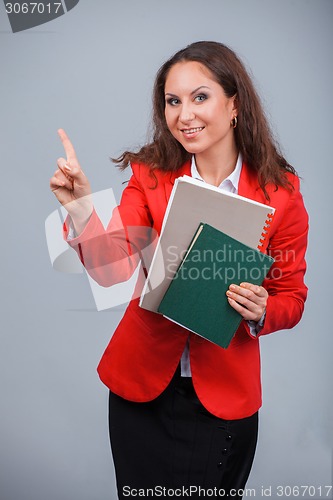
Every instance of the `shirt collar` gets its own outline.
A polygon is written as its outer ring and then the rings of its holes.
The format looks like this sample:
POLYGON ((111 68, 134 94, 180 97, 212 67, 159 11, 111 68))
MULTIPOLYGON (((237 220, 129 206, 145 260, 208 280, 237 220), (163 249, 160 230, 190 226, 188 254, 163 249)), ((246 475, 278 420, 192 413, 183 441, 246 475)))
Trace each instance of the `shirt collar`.
MULTIPOLYGON (((236 164, 235 168, 231 174, 225 179, 222 182, 218 187, 221 189, 226 189, 234 193, 238 193, 238 188, 239 182, 242 166, 242 157, 240 153, 239 153, 236 164)), ((205 182, 198 172, 195 160, 195 156, 193 154, 191 165, 191 177, 201 180, 205 182)))

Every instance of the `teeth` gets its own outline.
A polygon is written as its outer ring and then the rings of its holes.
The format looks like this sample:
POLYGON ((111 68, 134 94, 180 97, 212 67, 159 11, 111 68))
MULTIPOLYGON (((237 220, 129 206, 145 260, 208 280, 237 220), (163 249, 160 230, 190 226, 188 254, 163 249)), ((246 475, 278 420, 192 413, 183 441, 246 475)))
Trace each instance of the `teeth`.
POLYGON ((183 132, 187 134, 191 134, 203 130, 204 127, 196 127, 198 128, 187 129, 183 129, 183 132))

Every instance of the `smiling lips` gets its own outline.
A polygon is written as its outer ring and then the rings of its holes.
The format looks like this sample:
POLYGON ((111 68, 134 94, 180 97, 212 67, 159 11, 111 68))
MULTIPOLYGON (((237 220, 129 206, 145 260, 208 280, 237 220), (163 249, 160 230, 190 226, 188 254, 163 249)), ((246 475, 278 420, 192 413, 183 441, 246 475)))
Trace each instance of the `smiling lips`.
POLYGON ((205 127, 198 127, 194 128, 186 129, 181 129, 181 131, 187 139, 188 138, 193 138, 197 136, 204 128, 205 127))

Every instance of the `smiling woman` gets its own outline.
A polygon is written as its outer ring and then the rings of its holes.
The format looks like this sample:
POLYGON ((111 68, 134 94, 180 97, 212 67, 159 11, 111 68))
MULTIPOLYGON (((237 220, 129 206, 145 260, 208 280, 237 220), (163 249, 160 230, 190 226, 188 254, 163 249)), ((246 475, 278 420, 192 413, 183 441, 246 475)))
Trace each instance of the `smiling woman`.
MULTIPOLYGON (((109 407, 109 427, 119 498, 127 497, 129 491, 186 491, 190 487, 194 498, 202 496, 199 492, 206 491, 209 496, 231 496, 241 498, 251 469, 256 447, 261 393, 259 337, 277 330, 291 328, 301 320, 307 292, 304 282, 308 221, 295 171, 280 153, 273 140, 258 97, 246 70, 234 52, 223 44, 212 42, 197 42, 176 53, 159 69, 154 88, 154 138, 137 152, 126 152, 116 161, 123 170, 130 162, 133 175, 123 193, 120 205, 113 213, 106 231, 92 206, 89 183, 80 166, 73 146, 63 130, 59 131, 67 157, 58 159, 58 168, 51 180, 51 189, 70 214, 65 223, 65 238, 76 251, 91 276, 105 287, 129 278, 139 262, 146 273, 142 252, 161 229, 169 197, 176 178, 188 174, 220 188, 272 206, 276 211, 268 237, 269 252, 276 260, 262 287, 235 279, 227 291, 228 302, 243 318, 231 345, 225 350, 157 314, 139 307, 138 292, 142 284, 139 279, 134 296, 103 355, 98 368, 100 378, 110 390, 109 407)), ((217 297, 211 307, 219 308, 217 297)))
MULTIPOLYGON (((208 80, 208 88, 213 82, 218 85, 225 98, 233 100, 235 108, 234 114, 235 118, 232 123, 233 133, 237 149, 243 159, 257 174, 260 186, 267 197, 266 185, 272 183, 286 188, 291 187, 286 171, 296 174, 295 170, 283 156, 273 138, 259 98, 250 77, 243 64, 237 56, 229 47, 217 42, 196 42, 179 51, 163 64, 156 76, 153 94, 153 142, 142 147, 140 151, 136 152, 125 151, 116 161, 122 169, 126 169, 129 163, 145 163, 152 169, 156 168, 167 171, 177 171, 186 161, 191 159, 191 152, 171 133, 166 118, 168 104, 179 106, 180 95, 170 96, 172 101, 166 102, 166 85, 170 75, 175 66, 180 66, 196 67, 196 73, 202 73, 202 79, 199 85, 203 85, 203 79, 208 80)), ((196 102, 204 101, 210 97, 206 89, 197 96, 196 102)), ((196 85, 189 83, 187 90, 196 91, 196 85)), ((188 72, 179 70, 178 74, 188 72)), ((174 88, 169 92, 175 92, 174 88)))

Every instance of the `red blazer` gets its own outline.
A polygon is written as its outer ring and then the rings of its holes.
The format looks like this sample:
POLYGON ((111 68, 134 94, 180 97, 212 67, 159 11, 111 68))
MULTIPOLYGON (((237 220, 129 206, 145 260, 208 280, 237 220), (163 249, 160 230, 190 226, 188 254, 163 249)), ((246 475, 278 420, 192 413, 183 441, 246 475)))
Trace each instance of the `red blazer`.
MULTIPOLYGON (((128 307, 101 359, 98 368, 99 377, 113 392, 128 400, 142 402, 153 400, 167 387, 178 365, 188 337, 190 342, 190 358, 193 383, 198 397, 207 410, 219 417, 226 419, 237 419, 249 416, 256 412, 261 405, 261 389, 259 340, 250 335, 247 323, 243 320, 229 348, 223 349, 177 325, 158 314, 139 308, 139 298, 133 298, 128 307)), ((89 273, 99 284, 106 286, 128 279, 136 267, 139 257, 139 251, 147 245, 147 238, 160 233, 164 214, 175 178, 185 174, 190 175, 190 161, 175 173, 154 171, 157 181, 157 186, 145 165, 132 165, 133 175, 123 193, 120 205, 114 212, 106 232, 95 211, 80 236, 69 242, 76 250, 89 273)), ((258 337, 278 330, 291 328, 298 323, 302 316, 307 290, 303 280, 306 267, 304 258, 307 242, 308 218, 299 189, 299 179, 291 174, 287 174, 295 189, 291 192, 280 187, 268 186, 270 198, 269 204, 277 209, 265 248, 276 260, 264 285, 269 294, 264 326, 258 337)), ((258 184, 257 176, 243 163, 239 184, 240 195, 268 204, 258 184)), ((139 279, 134 297, 138 297, 142 283, 139 279)))

